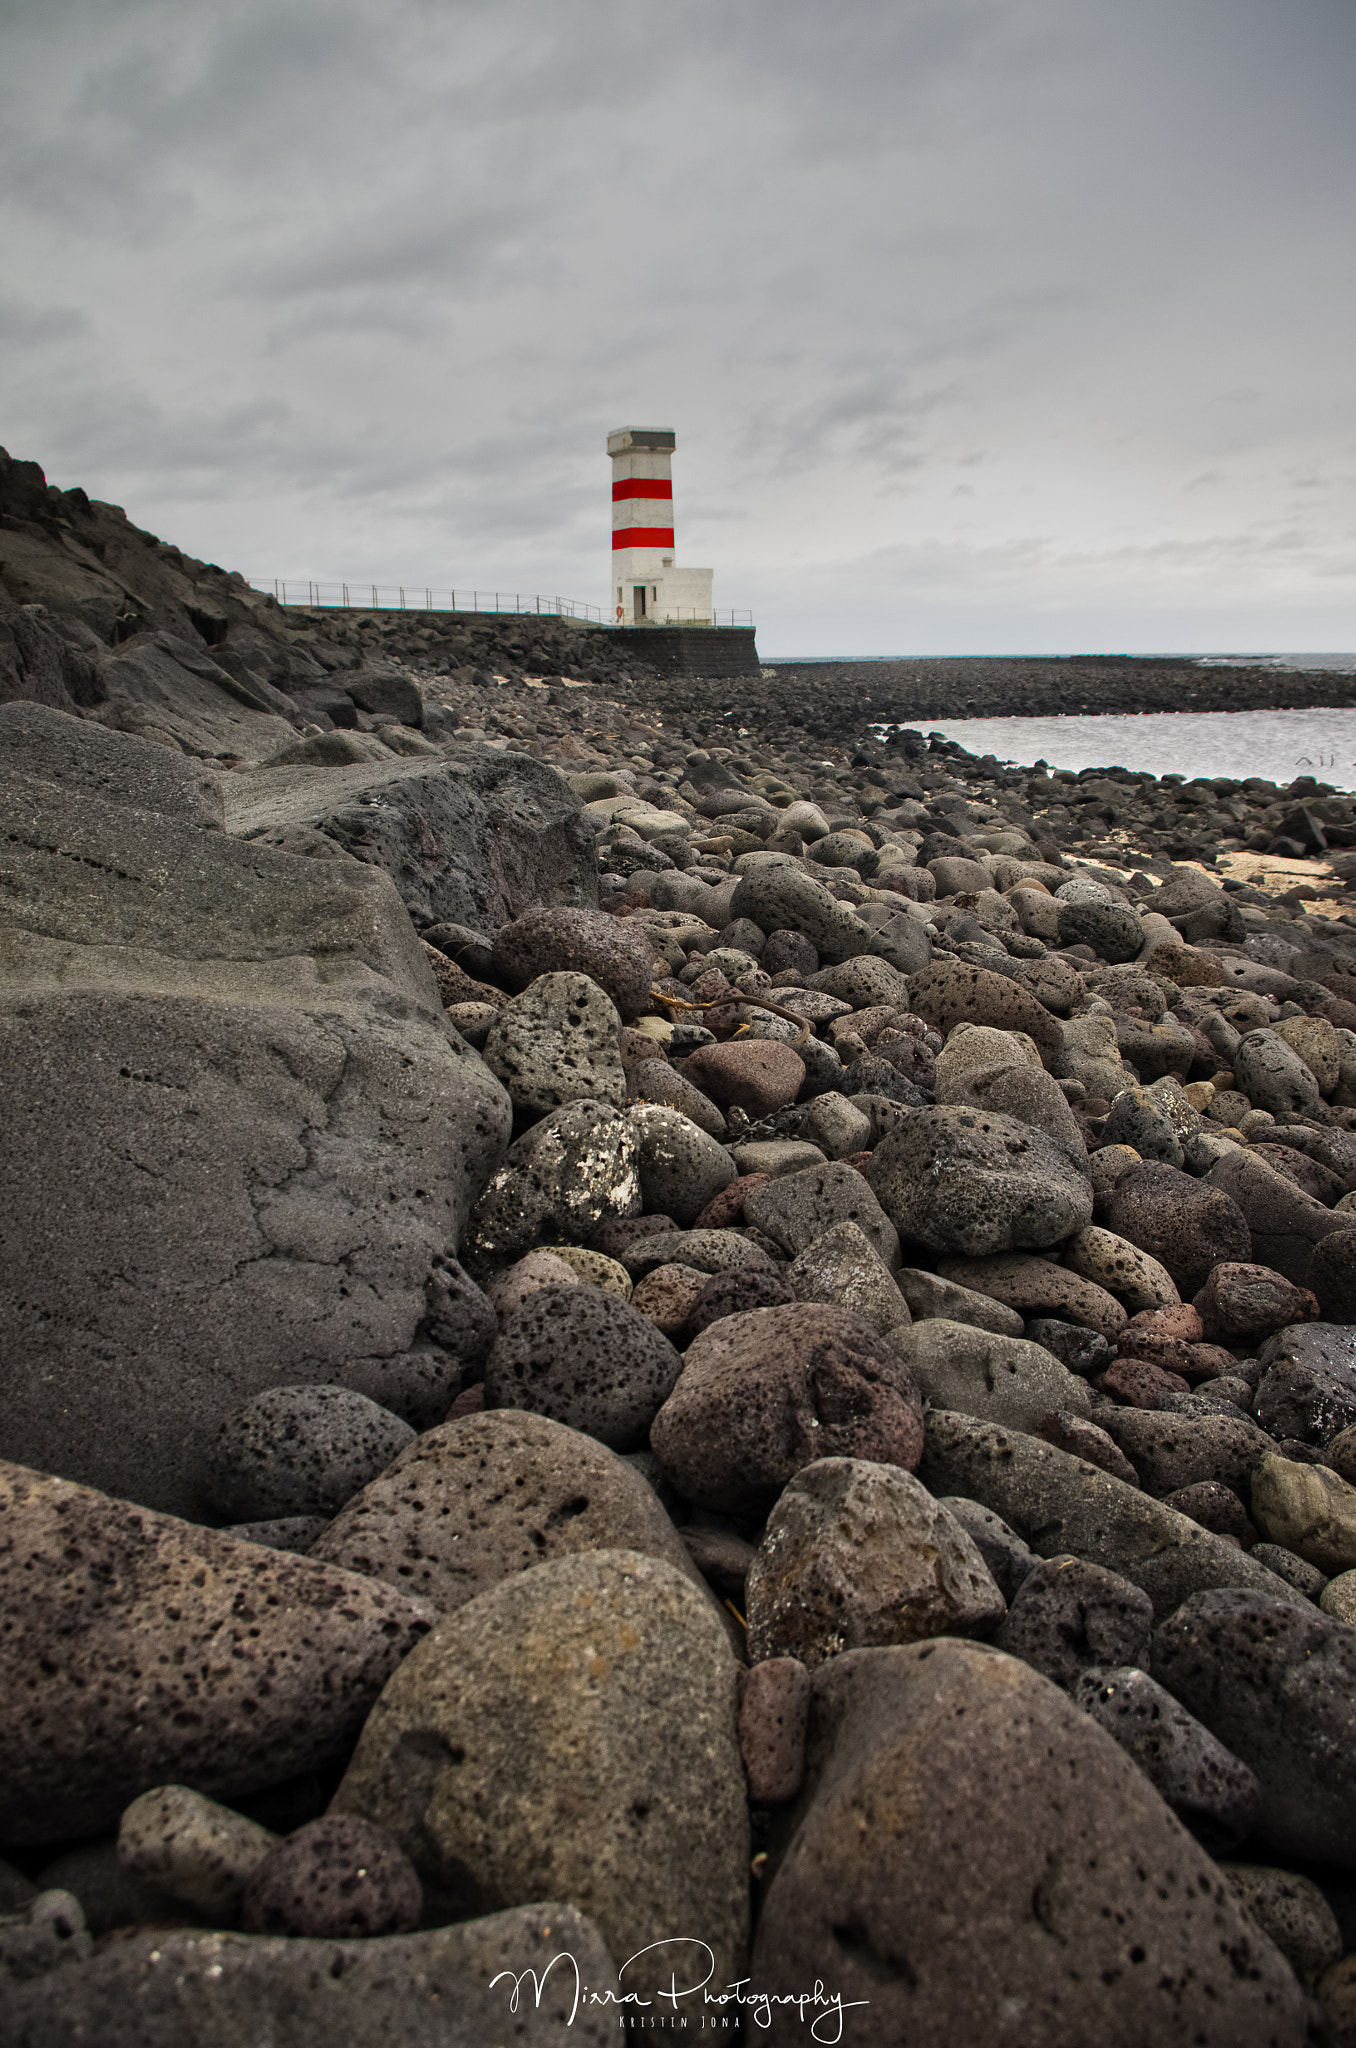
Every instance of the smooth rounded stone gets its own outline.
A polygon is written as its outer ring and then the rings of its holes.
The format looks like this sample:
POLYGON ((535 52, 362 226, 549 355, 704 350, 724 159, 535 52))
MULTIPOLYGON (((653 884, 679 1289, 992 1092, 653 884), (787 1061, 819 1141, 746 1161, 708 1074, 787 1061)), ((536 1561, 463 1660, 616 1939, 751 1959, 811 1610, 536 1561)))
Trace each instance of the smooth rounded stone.
POLYGON ((819 806, 806 799, 798 799, 781 811, 781 828, 785 831, 795 831, 809 844, 828 836, 830 829, 828 822, 819 806))
POLYGON ((851 1457, 913 1469, 922 1448, 922 1406, 907 1367, 889 1345, 857 1317, 839 1308, 800 1303, 727 1315, 701 1332, 687 1350, 680 1379, 651 1427, 651 1446, 681 1495, 702 1507, 736 1515, 765 1515, 792 1476, 819 1457, 851 1457))
POLYGON ((504 1161, 486 1185, 472 1213, 469 1229, 470 1246, 487 1259, 514 1260, 535 1247, 562 1240, 586 1242, 606 1220, 636 1217, 642 1205, 634 1135, 626 1118, 604 1102, 575 1102, 547 1116, 511 1145, 504 1161))
POLYGON ((45 1978, 67 1965, 87 1963, 94 1954, 94 1939, 87 1926, 80 1901, 71 1892, 54 1887, 38 1892, 29 1886, 29 1897, 12 1911, 0 1912, 0 2000, 7 2005, 12 1987, 45 1978))
MULTIPOLYGON (((907 1014, 911 1008, 909 976, 884 959, 876 956, 864 956, 818 971, 812 985, 817 991, 849 1004, 854 1012, 884 1005, 907 1014)), ((925 966, 930 947, 926 932, 916 926, 922 950, 918 965, 925 966)))
POLYGON ((1351 1627, 1356 1628, 1356 1570, 1349 1570, 1332 1577, 1319 1595, 1318 1603, 1323 1612, 1351 1627))
POLYGON ((542 1249, 527 1254, 490 1281, 487 1292, 501 1322, 508 1319, 529 1296, 542 1288, 583 1284, 580 1274, 554 1250, 542 1249))
POLYGON ((903 1073, 894 1062, 882 1055, 868 1053, 852 1059, 841 1071, 840 1089, 850 1097, 871 1096, 883 1097, 910 1108, 923 1108, 928 1100, 920 1086, 903 1073))
POLYGON ((221 1532, 239 1541, 250 1542, 270 1549, 306 1555, 328 1524, 329 1517, 325 1515, 303 1515, 244 1522, 226 1525, 221 1532))
POLYGON ((539 1290, 527 1299, 502 1329, 485 1367, 486 1407, 522 1410, 543 1415, 621 1451, 641 1447, 653 1417, 672 1390, 683 1364, 678 1353, 658 1329, 628 1303, 589 1287, 539 1290))
POLYGON ((119 1859, 116 1836, 109 1833, 61 1851, 37 1872, 37 1889, 44 1895, 57 1890, 78 1901, 84 1924, 96 1939, 118 1929, 144 1924, 163 1926, 195 1925, 201 1917, 194 1909, 181 1904, 164 1891, 127 1869, 119 1859))
POLYGON ((917 1322, 939 1317, 955 1323, 963 1323, 1011 1337, 1021 1337, 1024 1333, 1023 1319, 1016 1310, 980 1292, 920 1269, 903 1267, 893 1276, 909 1307, 912 1319, 917 1322))
POLYGON ((1090 1014, 1070 1018, 1059 1026, 1061 1043, 1057 1058, 1051 1060, 1052 1069, 1061 1077, 1075 1079, 1084 1085, 1089 1094, 1111 1101, 1127 1084, 1127 1070, 1122 1061, 1116 1020, 1110 1015, 1090 1014))
POLYGON ((1226 1260, 1213 1269, 1192 1303, 1201 1317, 1204 1335, 1214 1344, 1252 1346, 1291 1324, 1307 1321, 1313 1316, 1313 1297, 1282 1275, 1258 1264, 1226 1260))
POLYGON ((1112 1571, 1073 1556, 1056 1556, 1039 1562, 1025 1577, 993 1639, 995 1646, 1027 1663, 1068 1692, 1079 1676, 1090 1665, 1136 1664, 1148 1645, 1154 1617, 1152 1603, 1139 1588, 1112 1571))
POLYGON ((1139 1479, 1133 1467, 1107 1432, 1084 1415, 1067 1410, 1053 1410, 1034 1424, 1030 1433, 1059 1449, 1102 1470, 1133 1487, 1139 1487, 1139 1479))
MULTIPOLYGON (((926 1419, 924 1455, 918 1470, 923 1483, 938 1497, 965 1492, 1010 1524, 1043 1557, 1067 1553, 1106 1567, 1147 1591, 1158 1615, 1171 1613, 1185 1598, 1206 1587, 1248 1588, 1276 1597, 1291 1597, 1291 1589, 1250 1555, 1104 1471, 1030 1435, 956 1413, 931 1410, 926 1419)), ((1096 1411, 1104 1425, 1114 1420, 1116 1411, 1105 1407, 1096 1411)))
POLYGON ((1156 1629, 1152 1665, 1160 1682, 1257 1776, 1262 1789, 1256 1839, 1283 1856, 1356 1869, 1356 1633, 1286 1590, 1286 1598, 1235 1588, 1219 1588, 1196 1593, 1156 1629))
POLYGON ((1042 1249, 1066 1238, 1092 1221, 1093 1190, 1060 1143, 1012 1117, 961 1107, 922 1109, 877 1145, 872 1164, 872 1186, 901 1237, 943 1252, 960 1252, 973 1259, 1017 1249, 1042 1249))
POLYGON ((797 1301, 824 1303, 851 1311, 883 1336, 910 1321, 910 1311, 890 1272, 858 1224, 847 1220, 830 1227, 801 1252, 786 1270, 785 1280, 797 1301))
POLYGON ((1086 1325, 1052 1317, 1035 1316, 1026 1320, 1022 1334, 1050 1351, 1072 1372, 1085 1379, 1093 1379, 1106 1370, 1115 1356, 1110 1342, 1100 1331, 1086 1325))
POLYGON ((767 1040, 743 1039, 700 1048, 684 1061, 683 1075, 724 1112, 737 1106, 755 1121, 793 1103, 805 1078, 805 1063, 791 1047, 767 1040))
POLYGON ((644 928, 601 911, 557 905, 532 908, 497 931, 493 954, 495 971, 508 988, 521 992, 540 975, 561 972, 584 974, 607 994, 624 1020, 630 1021, 650 1009, 649 993, 653 977, 653 949, 644 928))
POLYGON ((1048 1259, 1009 1253, 991 1257, 941 1260, 939 1270, 944 1277, 989 1296, 1029 1316, 1044 1316, 1087 1327, 1114 1343, 1129 1318, 1120 1301, 1094 1282, 1048 1259))
POLYGON ((1248 1495, 1253 1475, 1263 1460, 1275 1453, 1275 1443, 1247 1418, 1218 1415, 1185 1415, 1128 1408, 1099 1410, 1099 1420, 1133 1464, 1145 1489, 1157 1499, 1208 1480, 1230 1487, 1243 1501, 1248 1495))
POLYGON ((890 1342, 905 1361, 929 1405, 974 1415, 1027 1430, 1053 1409, 1063 1409, 1081 1415, 1090 1414, 1091 1402, 1087 1384, 1066 1370, 1045 1347, 1016 1338, 941 1318, 933 1318, 890 1333, 890 1342))
POLYGON ((1162 1307, 1180 1306, 1181 1296, 1172 1278, 1160 1262, 1116 1233, 1091 1225, 1072 1239, 1064 1251, 1064 1261, 1072 1270, 1118 1297, 1132 1314, 1162 1307))
POLYGON ((683 1526, 681 1537, 692 1563, 718 1596, 744 1607, 747 1574, 754 1556, 754 1546, 729 1527, 709 1527, 701 1516, 683 1526))
POLYGON ((790 1996, 819 1980, 855 2009, 842 2034, 864 2048, 944 2048, 1009 2041, 1024 2048, 1144 2048, 1145 2043, 1192 2042, 1202 2048, 1298 2048, 1304 2036, 1301 1993, 1288 1967, 1242 1912, 1216 1869, 1117 1744, 1062 1693, 1022 1663, 982 1644, 948 1641, 846 1653, 813 1673, 805 1792, 787 1821, 795 1829, 764 1900, 752 1965, 759 1990, 790 1996))
POLYGON ((769 1139, 752 1141, 729 1147, 727 1156, 733 1160, 738 1177, 747 1178, 755 1175, 764 1180, 778 1178, 826 1163, 827 1155, 817 1144, 799 1139, 769 1139))
POLYGON ((1350 1230, 1347 1219, 1304 1190, 1290 1174, 1279 1171, 1263 1157, 1263 1146, 1231 1147, 1210 1168, 1204 1185, 1234 1201, 1250 1231, 1250 1256, 1302 1286, 1307 1286, 1315 1249, 1326 1236, 1350 1230))
POLYGON ((1321 1315, 1326 1322, 1342 1325, 1356 1325, 1356 1219, 1352 1225, 1327 1235, 1314 1245, 1307 1278, 1316 1298, 1321 1315))
POLYGON ((1048 956, 1018 963, 1013 978, 1048 1010, 1059 1016, 1065 1016, 1084 996, 1084 983, 1073 964, 1056 957, 1048 956))
POLYGON ((1263 1457, 1251 1475, 1252 1519, 1267 1539, 1285 1547, 1330 1576, 1356 1568, 1356 1490, 1323 1464, 1302 1464, 1275 1454, 1263 1457))
POLYGON ((635 1138, 637 1170, 645 1207, 668 1214, 681 1226, 691 1225, 708 1203, 737 1177, 738 1169, 727 1150, 710 1134, 677 1110, 653 1104, 632 1105, 627 1114, 635 1138))
POLYGON ((863 1232, 886 1267, 892 1269, 899 1261, 898 1234, 869 1183, 850 1165, 837 1160, 767 1182, 751 1192, 745 1203, 745 1220, 764 1233, 791 1256, 798 1255, 838 1222, 852 1222, 863 1232))
POLYGON ((222 1423, 206 1452, 202 1486, 216 1511, 236 1521, 331 1514, 394 1459, 416 1436, 410 1425, 369 1399, 343 1386, 279 1386, 256 1396, 222 1423))
POLYGON ((1224 1866, 1224 1876, 1237 1900, 1286 1957, 1305 1989, 1311 1991, 1319 1978, 1343 1953, 1342 1937, 1335 1914, 1315 1881, 1295 1872, 1248 1863, 1231 1862, 1224 1866))
POLYGON ((1026 1575, 1035 1567, 1037 1560, 1024 1541, 1000 1518, 970 1499, 959 1495, 939 1498, 938 1505, 945 1508, 973 1540, 1005 1601, 1010 1603, 1026 1575))
POLYGON ((938 899, 959 895, 986 891, 992 887, 993 877, 989 869, 979 862, 962 856, 942 856, 926 864, 935 881, 938 899))
POLYGON ((335 1939, 366 1939, 411 1933, 419 1926, 423 1903, 422 1885, 409 1857, 385 1830, 353 1814, 334 1814, 307 1823, 270 1851, 250 1874, 241 1899, 241 1927, 249 1934, 335 1939))
POLYGON ((392 1468, 354 1500, 330 1526, 319 1549, 326 1561, 415 1593, 444 1613, 458 1607, 515 1574, 584 1550, 635 1550, 691 1574, 684 1549, 672 1524, 639 1471, 594 1439, 538 1414, 496 1408, 467 1416, 424 1434, 392 1468))
POLYGON ((1185 1153, 1180 1134, 1161 1099, 1153 1090, 1140 1086, 1123 1089, 1113 1098, 1110 1111, 1102 1126, 1103 1143, 1129 1146, 1141 1159, 1154 1160, 1179 1169, 1185 1165, 1185 1153))
POLYGON ((671 1340, 677 1340, 686 1329, 693 1309, 709 1283, 708 1275, 694 1268, 678 1265, 663 1265, 650 1272, 635 1288, 631 1298, 632 1306, 671 1340))
POLYGON ((1227 1193, 1168 1166, 1146 1160, 1119 1176, 1107 1200, 1105 1222, 1112 1231, 1147 1253, 1165 1267, 1183 1298, 1191 1298, 1204 1284, 1211 1270, 1221 1262, 1250 1259, 1253 1240, 1243 1211, 1227 1193))
POLYGON ((1087 1156, 1084 1135, 1060 1085, 1043 1069, 1022 1062, 971 1070, 944 1089, 937 1088, 938 1104, 963 1105, 1012 1118, 1050 1137, 1068 1154, 1081 1174, 1086 1174, 1087 1156))
POLYGON ((444 1004, 444 1015, 470 1047, 478 1051, 482 1050, 491 1029, 499 1013, 499 1007, 487 1002, 467 1001, 444 1004))
POLYGON ((1256 1543, 1258 1532, 1247 1513, 1237 1492, 1219 1480, 1200 1480, 1162 1496, 1165 1505, 1186 1515, 1214 1533, 1235 1538, 1243 1549, 1248 1550, 1256 1543))
POLYGON ((741 977, 758 965, 756 957, 748 951, 718 943, 705 957, 705 969, 723 974, 732 985, 739 985, 741 977))
POLYGON ((751 1803, 767 1805, 784 1804, 799 1793, 804 1779, 805 1741, 811 1690, 808 1669, 794 1657, 775 1657, 755 1664, 743 1679, 739 1713, 739 1739, 751 1803))
POLYGON ((0 1636, 0 1697, 26 1703, 0 1730, 0 1843, 62 1842, 112 1826, 130 1801, 154 1786, 181 1781, 226 1800, 291 1777, 343 1753, 389 1674, 435 1617, 428 1605, 315 1560, 263 1549, 20 1467, 0 1464, 0 1504, 9 1546, 0 1556, 0 1606, 10 1625, 0 1636))
POLYGON ((1246 1839, 1252 1828, 1261 1797, 1257 1777, 1147 1673, 1136 1667, 1088 1666, 1074 1678, 1068 1689, 1072 1701, 1117 1741, 1171 1809, 1212 1856, 1224 1854, 1246 1839))
POLYGON ((962 1022, 1027 1034, 1045 1057, 1060 1051, 1063 1032, 1052 1015, 1025 988, 1005 976, 955 959, 935 961, 927 968, 910 976, 910 1009, 945 1032, 962 1022))
POLYGON ((1323 1324, 1288 1327, 1269 1340, 1259 1355, 1262 1372, 1253 1406, 1255 1421, 1273 1437, 1321 1445, 1356 1423, 1356 1329, 1323 1324))
POLYGON ((641 1279, 660 1265, 681 1264, 708 1274, 778 1270, 770 1254, 733 1228, 693 1229, 683 1231, 672 1229, 638 1240, 634 1246, 621 1253, 622 1262, 635 1280, 641 1279))
POLYGON ((189 1906, 216 1925, 235 1924, 245 1884, 257 1865, 279 1844, 277 1834, 184 1785, 164 1785, 143 1794, 125 1809, 119 1822, 117 1852, 123 1867, 160 1891, 189 1906))
POLYGON ((609 1219, 600 1224, 588 1240, 588 1246, 625 1265, 628 1252, 647 1238, 676 1232, 676 1227, 672 1218, 657 1214, 645 1215, 635 1214, 628 1217, 609 1219))
POLYGON ((799 1126, 801 1140, 817 1147, 825 1158, 838 1161, 870 1148, 872 1120, 843 1096, 835 1093, 824 1093, 811 1102, 799 1126))
MULTIPOLYGON (((616 1296, 623 1301, 629 1301, 632 1293, 632 1282, 624 1266, 618 1261, 592 1249, 576 1245, 560 1245, 548 1248, 545 1255, 566 1266, 576 1281, 616 1296)), ((571 1284, 564 1280, 553 1284, 571 1284)))
POLYGON ((560 971, 542 974, 503 1008, 488 1034, 482 1054, 486 1064, 506 1088, 516 1109, 539 1114, 585 1099, 621 1106, 627 1097, 627 1079, 616 1045, 621 1018, 607 993, 585 974, 560 971))
POLYGON ((693 1299, 686 1324, 688 1337, 694 1337, 713 1324, 728 1316, 745 1313, 760 1308, 788 1306, 796 1299, 785 1271, 768 1268, 701 1276, 703 1283, 693 1299))
POLYGON ((1255 1108, 1268 1110, 1273 1116, 1311 1112, 1321 1099, 1318 1080, 1297 1051, 1274 1031, 1263 1029, 1247 1032, 1234 1053, 1232 1065, 1238 1087, 1247 1095, 1255 1108))
MULTIPOLYGON (((612 1952, 625 1960, 658 1943, 632 1970, 635 1990, 652 1998, 665 1977, 665 1944, 684 1940, 708 1943, 720 1985, 739 1974, 748 1935, 748 1818, 736 1723, 736 1663, 725 1631, 706 1593, 670 1566, 621 1549, 555 1560, 496 1587, 442 1620, 400 1685, 389 1685, 366 1725, 331 1811, 364 1815, 392 1833, 417 1865, 431 1914, 458 1918, 514 1899, 568 1897, 595 1922, 612 1952)), ((686 1959, 670 1952, 669 1971, 686 1959)))
POLYGON ((193 1930, 149 1931, 118 1941, 79 1969, 9 1990, 6 2013, 23 2048, 68 2048, 79 2041, 112 2048, 238 2048, 247 2043, 277 2043, 279 2048, 367 2048, 385 2040, 405 2048, 484 2048, 511 2027, 515 2048, 555 2048, 563 2037, 582 2048, 616 2042, 616 2014, 575 2005, 574 1971, 549 1968, 562 1952, 575 1958, 583 1981, 600 1987, 615 1982, 615 1966, 596 1928, 570 1904, 547 1902, 408 1936, 340 1942, 193 1930), (524 1986, 514 2017, 509 2003, 516 1981, 524 1986), (535 1999, 527 1970, 535 1970, 543 1988, 535 1999))
POLYGON ((1356 1428, 1348 1428, 1341 1431, 1327 1442, 1323 1451, 1323 1462, 1350 1484, 1356 1484, 1356 1428))
POLYGON ((1112 902, 1097 903, 1064 899, 1061 904, 1058 919, 1058 938, 1061 946, 1089 945, 1100 958, 1115 964, 1135 960, 1144 945, 1144 929, 1137 914, 1126 906, 1112 902))
POLYGON ((628 1100, 633 1104, 644 1102, 676 1110, 714 1138, 724 1138, 727 1121, 711 1100, 684 1075, 660 1058, 646 1058, 631 1065, 628 1075, 628 1100))
POLYGON ((1116 899, 1103 883, 1086 874, 1077 874, 1055 885, 1054 895, 1059 904, 1106 905, 1114 903, 1116 899))
POLYGON ((798 932, 814 946, 821 960, 838 963, 872 951, 873 932, 823 885, 794 865, 777 863, 750 867, 741 875, 731 897, 730 908, 733 917, 747 917, 768 934, 788 928, 798 932))
POLYGON ((814 1462, 790 1480, 772 1512, 747 1578, 748 1653, 755 1666, 763 1658, 793 1656, 809 1669, 846 1650, 918 1641, 928 1636, 986 1634, 1002 1619, 1006 1605, 970 1535, 906 1470, 854 1458, 830 1457, 814 1462))
POLYGON ((1117 1015, 1115 1021, 1117 1044, 1122 1058, 1142 1083, 1152 1083, 1170 1075, 1184 1079, 1201 1050, 1200 1040, 1171 1016, 1158 1023, 1149 1023, 1134 1017, 1117 1015))
POLYGON ((1334 1025, 1326 1016, 1285 1017, 1275 1026, 1276 1034, 1292 1047, 1314 1075, 1323 1094, 1329 1095, 1340 1085, 1342 1042, 1334 1025))
POLYGON ((1190 1388, 1186 1378, 1162 1365, 1148 1360, 1123 1355, 1118 1357, 1097 1382, 1098 1390, 1117 1401, 1144 1410, 1165 1409, 1174 1397, 1189 1397, 1190 1388))
POLYGON ((1033 1040, 1025 1033, 960 1022, 950 1029, 942 1050, 937 1056, 935 1070, 935 1088, 938 1100, 944 1102, 956 1099, 951 1092, 972 1072, 1015 1064, 1041 1068, 1040 1053, 1033 1040))

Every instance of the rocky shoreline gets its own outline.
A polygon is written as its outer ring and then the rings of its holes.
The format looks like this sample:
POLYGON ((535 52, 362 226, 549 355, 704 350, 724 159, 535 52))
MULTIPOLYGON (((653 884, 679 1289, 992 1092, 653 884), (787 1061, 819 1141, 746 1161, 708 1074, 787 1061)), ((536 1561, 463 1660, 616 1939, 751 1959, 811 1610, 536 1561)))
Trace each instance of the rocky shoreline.
POLYGON ((591 2040, 668 2023, 771 2043, 1255 2048, 1356 2041, 1356 801, 1323 786, 1010 769, 906 729, 884 744, 812 723, 809 681, 661 683, 589 659, 561 626, 367 627, 298 619, 6 457, 0 472, 0 745, 6 1256, 0 1311, 0 1671, 10 1712, 0 1743, 0 2034, 24 2048, 322 2048, 591 2040))

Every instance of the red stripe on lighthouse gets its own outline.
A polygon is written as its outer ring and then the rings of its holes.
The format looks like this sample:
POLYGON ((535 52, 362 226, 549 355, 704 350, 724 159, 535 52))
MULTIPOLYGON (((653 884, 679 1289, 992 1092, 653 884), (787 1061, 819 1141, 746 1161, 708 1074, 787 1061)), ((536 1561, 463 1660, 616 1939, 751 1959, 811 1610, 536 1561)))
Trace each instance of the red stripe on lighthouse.
POLYGON ((672 499, 672 484, 670 480, 639 478, 632 478, 614 482, 612 492, 614 502, 630 499, 672 499))
POLYGON ((628 527, 614 530, 612 540, 613 550, 637 547, 672 548, 674 544, 674 532, 673 528, 649 527, 628 527))

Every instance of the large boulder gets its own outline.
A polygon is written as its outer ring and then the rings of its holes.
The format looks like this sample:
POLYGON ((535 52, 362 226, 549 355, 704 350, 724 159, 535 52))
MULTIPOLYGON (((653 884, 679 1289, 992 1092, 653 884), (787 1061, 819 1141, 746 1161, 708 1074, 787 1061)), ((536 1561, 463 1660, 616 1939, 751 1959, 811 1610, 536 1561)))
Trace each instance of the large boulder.
POLYGON ((0 1844, 59 1842, 110 1827, 130 1801, 158 1784, 178 1783, 227 1801, 343 1756, 393 1669, 437 1617, 432 1606, 348 1571, 243 1541, 12 1465, 1 1465, 0 1499, 6 1541, 0 1555, 0 1696, 24 1706, 4 1717, 0 1740, 0 1844))
MULTIPOLYGON (((849 2012, 823 2011, 821 2038, 851 2040, 866 2048, 956 2048, 960 2042, 1027 2048, 1132 2048, 1188 2041, 1203 2048, 1299 2048, 1305 2033, 1300 1990, 1283 1959, 1240 1908, 1221 1875, 1110 1736, 1021 1661, 975 1643, 947 1641, 849 1651, 813 1672, 805 1789, 777 1833, 778 1864, 764 1901, 753 1962, 754 1984, 774 1998, 808 1994, 817 1982, 849 2012)), ((807 2038, 795 2006, 774 2006, 766 2040, 787 2044, 807 2038)))
POLYGON ((388 876, 348 860, 302 859, 40 778, 0 769, 0 793, 13 824, 0 852, 0 1034, 11 1132, 0 1165, 6 1234, 0 1285, 0 1348, 25 1365, 0 1385, 0 1433, 14 1459, 171 1512, 200 1513, 200 1459, 219 1422, 267 1386, 346 1384, 419 1421, 459 1388, 463 1371, 426 1328, 438 1276, 509 1136, 510 1107, 502 1089, 444 1019, 430 971, 388 876))
POLYGON ((274 766, 231 777, 229 831, 282 840, 299 829, 390 875, 410 915, 420 927, 448 921, 491 932, 538 904, 597 907, 597 877, 593 834, 577 797, 555 769, 525 754, 467 745, 451 760, 441 758, 416 765, 393 757, 390 768, 367 762, 317 775, 315 768, 274 766))
POLYGON ((718 1986, 739 1974, 748 1928, 748 1819, 736 1728, 737 1666, 724 1629, 705 1595, 670 1566, 628 1551, 610 1550, 557 1559, 506 1581, 442 1619, 371 1712, 331 1810, 362 1815, 393 1835, 417 1866, 432 1917, 458 1918, 565 1896, 592 1919, 613 1953, 624 1961, 656 1943, 627 1973, 633 1989, 651 1998, 675 1968, 686 1970, 693 1940, 711 1946, 718 1986))
POLYGON ((881 1205, 904 1239, 922 1243, 933 1250, 978 1257, 1021 1249, 1045 1249, 1084 1229, 1092 1220, 1094 1191, 1061 1143, 1012 1116, 966 1107, 940 1106, 916 1112, 878 1144, 872 1160, 872 1183, 881 1205))

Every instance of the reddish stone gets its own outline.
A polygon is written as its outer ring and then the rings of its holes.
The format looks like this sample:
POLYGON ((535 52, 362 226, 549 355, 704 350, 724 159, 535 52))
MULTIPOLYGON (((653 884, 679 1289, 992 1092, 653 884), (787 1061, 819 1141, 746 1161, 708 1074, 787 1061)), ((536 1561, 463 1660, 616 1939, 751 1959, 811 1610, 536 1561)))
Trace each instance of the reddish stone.
POLYGON ((797 1658, 780 1656, 755 1664, 743 1679, 738 1722, 739 1741, 752 1803, 768 1805, 785 1803, 798 1794, 804 1777, 806 1731, 811 1691, 810 1673, 797 1658))
POLYGON ((805 1064, 790 1047, 775 1041, 745 1039, 698 1049, 685 1061, 682 1072, 724 1111, 738 1105, 755 1121, 793 1103, 804 1081, 805 1064))
POLYGON ((1191 1363, 1192 1346, 1182 1338, 1174 1337, 1152 1330, 1126 1328, 1117 1339, 1118 1354, 1122 1359, 1142 1361, 1184 1377, 1191 1363))
POLYGON ((1200 1342, 1204 1336, 1204 1328, 1200 1317, 1193 1305, 1182 1305, 1141 1311, 1131 1318, 1127 1327, 1128 1332, 1143 1330, 1191 1343, 1200 1342))
POLYGON ((765 1174, 748 1174, 740 1177, 730 1183, 711 1200, 697 1217, 691 1227, 698 1230, 726 1228, 737 1224, 742 1220, 746 1198, 759 1186, 770 1178, 765 1174))
POLYGON ((1206 1343, 1200 1343, 1189 1346, 1191 1356, 1184 1370, 1186 1376, 1193 1384, 1211 1380, 1235 1372, 1237 1365, 1237 1360, 1232 1352, 1218 1345, 1206 1343))
POLYGON ((1144 1360, 1133 1358, 1119 1358, 1095 1383, 1098 1388, 1124 1404, 1148 1410, 1155 1409, 1158 1395, 1166 1393, 1186 1393, 1191 1390, 1185 1377, 1144 1360))
POLYGON ((1292 1324, 1317 1319, 1320 1309, 1314 1294, 1263 1264, 1232 1261, 1216 1264, 1193 1301, 1202 1319, 1204 1335, 1213 1343, 1254 1343, 1292 1324))
POLYGON ((480 1412, 484 1407, 484 1383, 478 1383, 462 1390, 451 1405, 444 1420, 448 1422, 454 1422, 468 1415, 480 1412))

